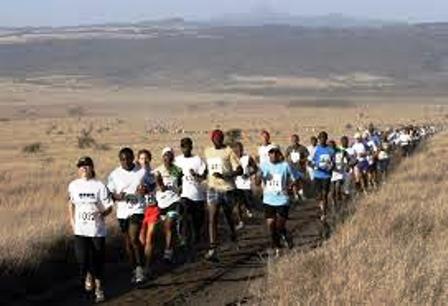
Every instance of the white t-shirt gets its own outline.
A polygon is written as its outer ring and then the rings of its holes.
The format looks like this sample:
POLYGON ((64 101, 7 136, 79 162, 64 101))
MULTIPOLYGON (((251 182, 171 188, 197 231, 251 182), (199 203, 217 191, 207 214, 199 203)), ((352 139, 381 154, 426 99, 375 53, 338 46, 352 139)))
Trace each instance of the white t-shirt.
POLYGON ((163 209, 167 208, 173 204, 180 201, 180 197, 179 194, 180 190, 179 186, 179 182, 180 177, 175 175, 173 172, 177 173, 178 175, 182 174, 180 166, 173 165, 170 172, 163 164, 154 170, 155 175, 160 175, 162 179, 163 183, 167 189, 165 191, 157 190, 156 195, 157 202, 159 208, 163 209))
POLYGON ((412 139, 411 135, 403 133, 401 135, 400 133, 399 139, 399 143, 401 146, 405 146, 409 145, 412 141, 412 139))
POLYGON ((90 179, 88 180, 80 178, 73 181, 69 184, 68 191, 70 200, 74 205, 75 235, 90 237, 105 237, 107 232, 104 218, 100 214, 113 205, 109 192, 105 185, 97 179, 90 179))
POLYGON ((362 142, 358 142, 353 144, 352 148, 354 152, 354 154, 358 161, 364 161, 366 160, 366 156, 364 156, 367 152, 366 146, 362 142))
POLYGON ((313 161, 317 146, 313 146, 311 145, 307 147, 307 149, 309 153, 308 159, 309 161, 313 161))
POLYGON ((126 199, 121 201, 116 201, 116 211, 118 219, 125 219, 135 214, 143 214, 146 205, 143 197, 143 199, 136 194, 137 188, 144 183, 144 179, 146 174, 146 170, 135 166, 132 170, 128 171, 120 167, 116 168, 109 176, 107 186, 112 193, 120 193, 124 192, 126 195, 126 199))
POLYGON ((203 161, 199 156, 185 157, 184 154, 176 157, 175 161, 175 165, 181 168, 183 173, 182 182, 182 190, 181 197, 189 199, 193 201, 205 201, 205 191, 201 183, 190 174, 190 170, 192 170, 199 175, 203 175, 206 169, 206 165, 203 161))
POLYGON ((269 162, 269 154, 267 150, 269 145, 262 145, 258 147, 259 164, 261 165, 266 162, 269 162))
POLYGON ((235 184, 237 189, 242 190, 250 190, 251 188, 250 171, 249 162, 250 158, 249 155, 243 155, 240 159, 240 164, 243 169, 243 174, 245 175, 237 176, 235 179, 235 184))

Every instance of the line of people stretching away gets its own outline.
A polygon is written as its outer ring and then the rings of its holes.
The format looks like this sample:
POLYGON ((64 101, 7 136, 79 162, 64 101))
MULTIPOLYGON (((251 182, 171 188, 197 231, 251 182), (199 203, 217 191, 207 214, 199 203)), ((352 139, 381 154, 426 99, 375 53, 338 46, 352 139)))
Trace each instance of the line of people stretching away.
POLYGON ((331 140, 325 130, 310 138, 310 146, 303 146, 297 133, 292 135, 290 144, 283 152, 279 145, 272 143, 269 131, 261 131, 261 141, 257 156, 252 156, 246 152, 241 141, 226 145, 224 134, 221 130, 215 130, 210 134, 211 145, 204 150, 203 157, 193 153, 194 146, 192 138, 180 139, 180 154, 175 157, 175 151, 169 146, 161 151, 162 164, 157 167, 151 165, 152 153, 144 148, 135 155, 133 150, 127 147, 120 150, 118 154, 119 166, 111 172, 105 185, 96 178, 93 160, 87 156, 79 158, 77 165, 79 178, 72 181, 68 187, 70 223, 74 234, 75 254, 79 264, 82 287, 87 292, 92 293, 96 302, 105 301, 103 286, 106 237, 107 231, 105 219, 114 209, 122 235, 127 256, 131 267, 131 283, 142 284, 152 276, 152 269, 155 262, 156 237, 159 227, 164 237, 162 260, 169 264, 176 260, 175 250, 183 250, 195 258, 201 255, 207 261, 220 262, 218 228, 221 208, 227 221, 229 240, 238 249, 238 231, 244 228, 246 220, 252 218, 258 211, 263 210, 270 243, 267 247, 270 254, 279 255, 282 248, 293 248, 293 238, 287 231, 287 221, 291 205, 315 198, 320 209, 320 219, 324 227, 323 235, 327 236, 329 204, 339 207, 348 198, 377 189, 380 184, 386 182, 392 154, 397 151, 403 156, 409 156, 419 143, 436 132, 433 126, 409 127, 380 131, 370 124, 367 129, 356 133, 351 142, 348 136, 342 136, 338 142, 331 140), (257 196, 255 190, 261 190, 261 207, 257 196))

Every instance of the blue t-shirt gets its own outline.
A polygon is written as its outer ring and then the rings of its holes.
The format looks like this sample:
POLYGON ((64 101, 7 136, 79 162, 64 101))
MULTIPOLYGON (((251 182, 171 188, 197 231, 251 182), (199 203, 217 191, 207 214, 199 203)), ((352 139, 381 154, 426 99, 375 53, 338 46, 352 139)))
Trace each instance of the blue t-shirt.
POLYGON ((292 167, 286 162, 281 162, 274 164, 270 162, 266 162, 261 165, 261 169, 263 181, 265 185, 263 189, 263 203, 274 206, 281 206, 289 204, 288 187, 288 182, 298 180, 301 176, 300 172, 299 172, 292 167))
POLYGON ((331 147, 327 146, 324 147, 319 144, 316 149, 315 154, 313 158, 314 170, 314 178, 321 179, 330 179, 332 175, 332 171, 334 163, 335 151, 331 147))

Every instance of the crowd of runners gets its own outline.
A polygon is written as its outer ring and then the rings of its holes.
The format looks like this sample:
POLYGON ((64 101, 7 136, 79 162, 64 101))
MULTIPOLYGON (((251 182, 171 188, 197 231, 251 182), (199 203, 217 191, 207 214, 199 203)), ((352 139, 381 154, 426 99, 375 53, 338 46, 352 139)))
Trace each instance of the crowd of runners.
POLYGON ((136 153, 130 148, 122 148, 118 154, 119 165, 108 177, 106 185, 97 179, 93 160, 89 157, 81 157, 77 163, 79 178, 69 184, 69 216, 74 235, 75 251, 80 268, 82 285, 87 292, 92 292, 96 302, 104 302, 103 280, 105 256, 106 218, 114 209, 124 241, 124 245, 132 270, 132 283, 141 284, 151 277, 152 266, 155 262, 156 234, 163 233, 163 260, 170 265, 175 259, 175 250, 181 250, 212 262, 219 262, 218 222, 221 208, 227 221, 230 240, 238 247, 238 233, 245 225, 245 221, 261 211, 264 215, 270 244, 266 246, 269 253, 277 257, 281 249, 293 248, 293 239, 288 233, 286 224, 290 207, 315 198, 320 211, 323 235, 328 235, 328 212, 330 207, 338 208, 348 199, 377 189, 379 185, 386 182, 389 168, 394 155, 409 156, 420 141, 435 133, 436 129, 431 126, 408 126, 397 129, 379 130, 370 124, 365 130, 361 129, 351 137, 345 136, 331 141, 326 131, 310 138, 308 146, 303 145, 297 133, 291 136, 289 146, 283 150, 280 146, 272 142, 268 131, 260 132, 261 143, 255 156, 251 156, 240 141, 225 145, 225 134, 220 130, 214 130, 210 136, 211 142, 201 156, 193 152, 194 144, 191 138, 181 138, 178 151, 168 146, 161 151, 162 164, 155 167, 151 166, 152 153, 144 148, 136 153), (181 152, 176 157, 175 151, 181 152))

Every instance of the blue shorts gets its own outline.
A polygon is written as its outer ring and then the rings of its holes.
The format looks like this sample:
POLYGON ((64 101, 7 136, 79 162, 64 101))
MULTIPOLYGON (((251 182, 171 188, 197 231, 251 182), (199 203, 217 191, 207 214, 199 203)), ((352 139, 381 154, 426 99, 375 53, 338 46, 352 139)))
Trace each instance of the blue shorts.
POLYGON ((358 169, 363 172, 365 172, 369 170, 369 166, 370 166, 368 161, 366 160, 362 161, 359 161, 357 164, 358 169))

